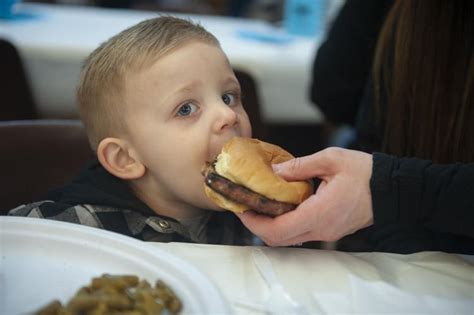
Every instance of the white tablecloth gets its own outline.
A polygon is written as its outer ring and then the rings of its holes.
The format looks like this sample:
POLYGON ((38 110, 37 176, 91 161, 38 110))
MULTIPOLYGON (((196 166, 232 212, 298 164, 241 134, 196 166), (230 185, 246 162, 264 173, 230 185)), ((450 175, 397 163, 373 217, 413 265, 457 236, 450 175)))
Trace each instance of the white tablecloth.
MULTIPOLYGON (((0 37, 5 37, 16 45, 24 61, 41 117, 54 117, 77 116, 74 99, 74 93, 78 80, 81 64, 87 55, 102 42, 124 29, 144 19, 156 16, 153 12, 39 4, 17 4, 18 19, 0 20, 0 37)), ((194 15, 188 17, 198 21, 218 38, 232 65, 248 72, 257 82, 262 105, 263 119, 268 122, 299 123, 312 123, 322 121, 322 116, 308 99, 308 89, 312 64, 319 42, 319 38, 292 37, 290 41, 282 43, 256 41, 242 37, 240 32, 247 31, 268 34, 274 34, 282 31, 262 21, 224 17, 194 15)))
MULTIPOLYGON (((296 248, 264 248, 264 252, 268 255, 278 276, 293 297, 307 307, 311 314, 357 313, 426 314, 473 314, 474 306, 474 256, 463 256, 434 252, 425 252, 409 255, 403 255, 380 253, 345 253, 333 251, 296 248)), ((148 246, 157 247, 168 251, 184 259, 202 271, 215 283, 232 306, 236 314, 253 314, 259 311, 243 308, 233 303, 236 299, 260 303, 264 300, 268 289, 264 281, 254 265, 251 255, 252 247, 241 247, 171 243, 152 243, 148 246)))
MULTIPOLYGON (((257 247, 251 245, 247 247, 182 243, 143 242, 116 233, 82 225, 43 219, 4 216, 0 216, 0 314, 26 314, 54 299, 65 302, 81 287, 89 283, 91 278, 105 273, 118 275, 133 274, 153 282, 161 278, 176 290, 188 309, 200 314, 228 313, 230 309, 233 314, 263 314, 261 306, 268 293, 269 288, 254 264, 252 253, 257 247), (242 302, 255 305, 252 309, 241 307, 242 302)), ((267 255, 277 276, 292 297, 306 307, 308 314, 468 314, 472 315, 474 308, 474 256, 465 256, 435 252, 425 252, 409 255, 378 253, 348 253, 315 249, 258 247, 267 255)))

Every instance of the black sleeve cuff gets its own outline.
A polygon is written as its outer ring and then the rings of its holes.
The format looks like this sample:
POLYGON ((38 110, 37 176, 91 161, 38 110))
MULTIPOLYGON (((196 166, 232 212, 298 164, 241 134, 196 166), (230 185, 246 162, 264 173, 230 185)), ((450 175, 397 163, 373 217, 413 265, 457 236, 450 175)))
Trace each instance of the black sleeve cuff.
POLYGON ((421 212, 422 206, 424 181, 425 179, 424 173, 427 168, 432 165, 431 161, 411 158, 400 158, 380 153, 373 153, 373 165, 372 176, 370 184, 372 195, 374 218, 374 224, 378 225, 396 222, 403 225, 416 225, 423 215, 421 212))
POLYGON ((373 152, 373 161, 372 176, 370 182, 370 186, 372 198, 372 203, 374 219, 374 225, 382 225, 388 223, 393 222, 398 220, 398 201, 394 193, 395 189, 392 184, 391 177, 395 162, 393 157, 385 154, 373 152))

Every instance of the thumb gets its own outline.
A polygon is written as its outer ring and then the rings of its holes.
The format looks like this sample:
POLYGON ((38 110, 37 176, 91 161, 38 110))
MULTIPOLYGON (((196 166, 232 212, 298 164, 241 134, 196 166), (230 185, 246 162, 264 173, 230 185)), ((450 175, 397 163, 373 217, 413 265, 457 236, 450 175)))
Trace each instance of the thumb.
POLYGON ((327 157, 326 150, 321 151, 311 155, 295 158, 282 163, 272 165, 274 172, 283 178, 290 181, 307 180, 316 177, 324 177, 331 174, 332 166, 333 162, 327 157))

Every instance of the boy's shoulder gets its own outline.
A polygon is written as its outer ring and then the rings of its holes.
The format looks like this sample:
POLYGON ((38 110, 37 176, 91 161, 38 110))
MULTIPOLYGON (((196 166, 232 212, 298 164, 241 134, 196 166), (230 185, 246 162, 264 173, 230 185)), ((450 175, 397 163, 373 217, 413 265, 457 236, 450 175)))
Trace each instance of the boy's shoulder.
POLYGON ((78 224, 102 229, 115 232, 142 240, 149 241, 171 242, 172 241, 188 241, 188 231, 180 224, 176 221, 172 219, 164 217, 146 215, 137 211, 127 209, 108 206, 85 204, 76 204, 72 205, 60 202, 49 200, 45 200, 22 205, 9 211, 8 216, 18 216, 53 220, 78 224))
POLYGON ((8 215, 12 216, 16 216, 51 219, 60 221, 80 224, 100 228, 104 228, 102 223, 95 213, 101 210, 101 207, 89 205, 84 205, 80 204, 76 205, 69 205, 49 200, 44 200, 27 204, 21 205, 9 211, 8 215))
POLYGON ((251 233, 230 213, 213 212, 207 219, 200 222, 198 226, 191 229, 175 220, 167 217, 145 215, 139 212, 127 209, 123 209, 107 206, 84 204, 71 205, 50 200, 45 200, 23 205, 9 211, 8 215, 48 219, 79 224, 111 231, 147 241, 172 242, 188 242, 235 245, 246 245, 253 243, 251 233), (190 230, 202 230, 199 236, 193 234, 190 230))
POLYGON ((48 219, 65 222, 74 223, 116 232, 130 236, 137 237, 143 230, 147 218, 142 214, 125 209, 121 209, 108 206, 85 204, 79 204, 71 205, 60 202, 56 202, 51 200, 45 200, 19 206, 9 211, 8 215, 13 216, 17 216, 48 219))

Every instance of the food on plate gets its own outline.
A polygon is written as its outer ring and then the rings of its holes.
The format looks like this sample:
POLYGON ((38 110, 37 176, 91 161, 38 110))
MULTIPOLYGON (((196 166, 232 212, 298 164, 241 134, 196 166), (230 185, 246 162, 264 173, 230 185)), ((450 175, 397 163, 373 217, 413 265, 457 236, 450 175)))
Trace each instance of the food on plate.
POLYGON ((140 280, 137 276, 129 275, 111 275, 105 274, 100 277, 93 278, 89 286, 84 287, 79 290, 66 305, 62 305, 59 301, 55 300, 36 312, 37 315, 81 315, 118 314, 137 315, 176 314, 180 312, 182 308, 182 304, 180 300, 170 288, 163 281, 158 280, 153 288, 147 280, 140 280))
POLYGON ((208 163, 203 169, 205 194, 220 207, 235 212, 242 212, 250 209, 270 216, 278 216, 293 209, 312 194, 313 188, 311 181, 300 181, 288 182, 274 172, 271 165, 283 162, 294 158, 290 153, 278 146, 255 139, 239 137, 235 137, 225 143, 220 153, 213 163, 208 163))

